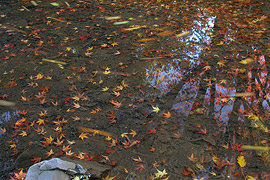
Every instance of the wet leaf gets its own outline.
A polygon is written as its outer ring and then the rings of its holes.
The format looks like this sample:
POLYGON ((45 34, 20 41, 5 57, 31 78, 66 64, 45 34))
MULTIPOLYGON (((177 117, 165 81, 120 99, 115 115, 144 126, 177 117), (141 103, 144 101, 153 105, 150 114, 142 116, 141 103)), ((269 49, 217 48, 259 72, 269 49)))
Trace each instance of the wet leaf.
POLYGON ((163 178, 163 176, 167 176, 167 173, 165 169, 162 171, 161 171, 156 168, 157 172, 156 174, 155 172, 155 178, 163 178))
POLYGON ((244 156, 238 156, 237 161, 240 167, 245 167, 246 166, 246 162, 244 156))
POLYGON ((49 4, 52 4, 50 5, 56 6, 60 6, 59 3, 54 2, 49 4))
POLYGON ((144 42, 156 40, 156 38, 143 38, 145 39, 137 40, 137 42, 144 42))
POLYGON ((101 179, 104 180, 112 180, 116 177, 109 177, 109 175, 106 177, 101 179))
POLYGON ((176 35, 176 37, 182 37, 187 35, 191 32, 187 31, 176 35))
POLYGON ((163 31, 165 32, 161 32, 155 35, 162 37, 169 36, 175 33, 173 32, 175 31, 163 31))
POLYGON ((113 107, 115 107, 119 108, 121 105, 122 104, 114 100, 110 100, 109 102, 115 106, 113 107))
POLYGON ((168 113, 163 113, 164 116, 163 117, 167 118, 171 118, 171 114, 168 110, 168 113))
POLYGON ((238 93, 236 91, 235 96, 236 97, 240 97, 251 96, 255 96, 255 93, 254 92, 250 92, 238 93))
POLYGON ((88 136, 88 133, 81 133, 79 136, 80 139, 85 140, 83 139, 88 138, 87 134, 88 136))
POLYGON ((110 17, 105 17, 106 20, 116 20, 121 19, 121 16, 114 16, 110 17))
POLYGON ((249 58, 246 59, 239 62, 240 63, 245 65, 250 63, 254 61, 253 59, 249 58))
POLYGON ((156 107, 152 106, 153 110, 153 112, 158 113, 160 111, 159 107, 156 107))
POLYGON ((118 22, 114 22, 113 25, 121 25, 129 23, 129 21, 122 21, 118 22))

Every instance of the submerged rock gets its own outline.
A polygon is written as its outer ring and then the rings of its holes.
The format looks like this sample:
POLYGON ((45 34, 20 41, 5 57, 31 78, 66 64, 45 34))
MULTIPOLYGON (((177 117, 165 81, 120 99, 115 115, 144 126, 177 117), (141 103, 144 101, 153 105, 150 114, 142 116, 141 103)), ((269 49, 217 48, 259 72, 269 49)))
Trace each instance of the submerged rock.
POLYGON ((98 178, 100 179, 104 174, 105 173, 111 169, 111 166, 106 165, 95 162, 89 161, 82 161, 70 159, 64 158, 54 158, 49 160, 45 160, 39 163, 32 165, 29 169, 26 175, 26 179, 24 180, 68 180, 72 179, 77 176, 80 176, 85 175, 92 178, 98 178))
POLYGON ((24 180, 69 180, 73 176, 84 174, 86 174, 86 171, 81 165, 66 161, 64 161, 58 158, 54 158, 50 160, 46 160, 36 164, 32 165, 29 169, 26 175, 26 179, 24 180))

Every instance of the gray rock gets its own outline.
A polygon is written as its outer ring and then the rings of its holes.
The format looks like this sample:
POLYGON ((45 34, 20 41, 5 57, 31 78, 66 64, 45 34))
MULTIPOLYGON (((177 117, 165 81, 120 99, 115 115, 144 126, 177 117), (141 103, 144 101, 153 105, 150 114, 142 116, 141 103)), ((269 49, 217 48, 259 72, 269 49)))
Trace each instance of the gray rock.
POLYGON ((32 179, 35 180, 67 180, 71 179, 69 177, 69 175, 65 174, 63 171, 59 170, 53 170, 49 171, 45 171, 41 173, 38 177, 38 179, 32 179))
POLYGON ((26 175, 26 179, 24 180, 67 180, 71 179, 70 176, 72 176, 82 174, 86 174, 86 170, 80 165, 72 162, 62 160, 58 158, 54 158, 50 160, 45 160, 39 163, 32 165, 29 169, 26 175))
POLYGON ((44 163, 40 166, 40 170, 43 171, 55 169, 67 170, 70 169, 75 169, 76 165, 74 163, 66 161, 64 161, 58 158, 54 158, 44 163))

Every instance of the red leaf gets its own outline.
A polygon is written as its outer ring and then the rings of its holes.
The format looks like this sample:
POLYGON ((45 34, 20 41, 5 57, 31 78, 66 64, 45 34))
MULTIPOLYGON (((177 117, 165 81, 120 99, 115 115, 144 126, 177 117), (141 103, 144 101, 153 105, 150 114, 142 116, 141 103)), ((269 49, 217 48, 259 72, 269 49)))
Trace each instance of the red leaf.
POLYGON ((24 116, 28 113, 27 112, 23 110, 24 111, 19 111, 19 115, 20 114, 24 116))
POLYGON ((136 166, 138 166, 134 169, 137 170, 141 173, 143 169, 144 171, 145 167, 141 164, 137 164, 136 166))
POLYGON ((205 127, 204 129, 199 129, 201 130, 197 133, 204 135, 207 134, 207 129, 205 127))
POLYGON ((109 154, 113 153, 114 151, 115 153, 115 150, 111 150, 109 147, 108 150, 107 148, 105 152, 109 154))

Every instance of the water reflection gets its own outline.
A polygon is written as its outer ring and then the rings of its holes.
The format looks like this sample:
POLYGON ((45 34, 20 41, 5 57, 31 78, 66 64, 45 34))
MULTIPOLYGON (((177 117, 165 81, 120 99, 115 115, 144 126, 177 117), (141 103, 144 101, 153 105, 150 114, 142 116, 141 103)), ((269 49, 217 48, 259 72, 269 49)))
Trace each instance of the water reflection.
MULTIPOLYGON (((154 89, 148 92, 148 95, 161 97, 166 94, 177 84, 195 68, 201 63, 200 59, 200 55, 205 47, 211 43, 211 38, 210 33, 213 29, 216 16, 212 16, 206 11, 202 11, 198 10, 198 12, 203 12, 198 19, 194 19, 192 27, 186 31, 190 32, 188 36, 182 37, 177 37, 173 39, 167 39, 170 41, 177 41, 172 43, 174 45, 169 50, 173 56, 178 58, 173 58, 170 60, 164 59, 159 59, 152 61, 150 67, 145 68, 146 73, 145 82, 148 86, 154 89)), ((142 51, 145 49, 141 47, 136 50, 138 51, 142 51)), ((188 89, 189 84, 186 84, 184 89, 188 89)), ((187 104, 183 106, 190 106, 190 102, 186 102, 187 104)), ((166 47, 160 47, 160 49, 166 49, 166 47)))
POLYGON ((20 110, 17 110, 12 112, 8 111, 3 113, 0 117, 0 125, 5 122, 7 122, 13 119, 15 119, 19 117, 20 116, 19 111, 20 110))

